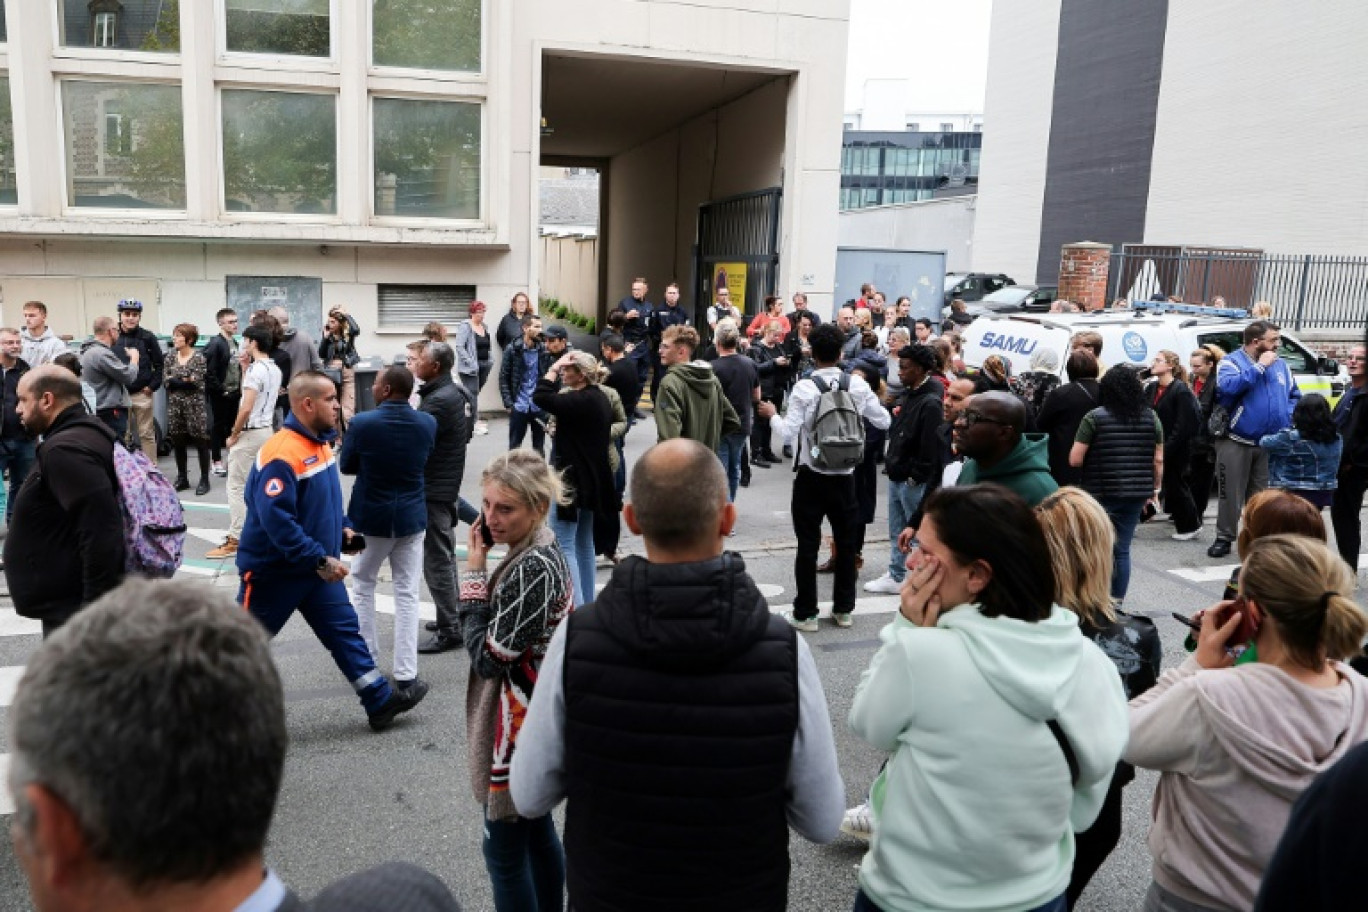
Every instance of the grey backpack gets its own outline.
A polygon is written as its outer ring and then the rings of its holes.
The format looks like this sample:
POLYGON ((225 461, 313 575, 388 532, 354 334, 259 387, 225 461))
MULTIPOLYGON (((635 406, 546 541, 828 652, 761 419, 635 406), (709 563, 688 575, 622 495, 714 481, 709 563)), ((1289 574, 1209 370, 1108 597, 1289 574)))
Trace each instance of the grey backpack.
POLYGON ((810 429, 810 460, 813 467, 828 470, 854 469, 863 459, 865 436, 864 422, 849 392, 850 375, 842 373, 836 385, 832 386, 814 374, 809 378, 816 386, 820 394, 810 429))

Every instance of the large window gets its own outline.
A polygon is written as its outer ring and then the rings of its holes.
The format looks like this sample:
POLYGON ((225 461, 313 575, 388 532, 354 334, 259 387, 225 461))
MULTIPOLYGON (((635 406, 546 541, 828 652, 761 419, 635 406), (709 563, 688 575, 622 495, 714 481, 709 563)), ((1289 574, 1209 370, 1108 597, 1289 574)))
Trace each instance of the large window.
POLYGON ((14 157, 13 124, 8 75, 0 75, 0 205, 13 205, 17 204, 16 179, 14 157))
POLYGON ((375 98, 373 114, 374 136, 374 203, 376 215, 421 218, 476 219, 480 217, 481 130, 481 108, 477 103, 375 98))
POLYGON ((62 94, 68 206, 86 207, 184 209, 186 202, 181 94, 179 86, 157 84, 72 81, 62 83, 62 94))
MULTIPOLYGON (((234 52, 326 57, 331 53, 329 0, 225 0, 227 50, 234 52)), ((361 0, 342 0, 348 3, 355 3, 361 0)))
POLYGON ((224 89, 222 96, 223 154, 225 208, 232 211, 287 213, 336 213, 336 118, 334 97, 330 95, 224 89))
POLYGON ((481 68, 481 0, 373 0, 372 53, 374 65, 444 70, 477 71, 481 68))
POLYGON ((5 9, 3 2, 0 2, 0 42, 5 42, 7 39, 7 30, 5 9))
POLYGON ((173 52, 179 51, 180 26, 179 0, 60 0, 59 29, 60 42, 64 47, 173 52))

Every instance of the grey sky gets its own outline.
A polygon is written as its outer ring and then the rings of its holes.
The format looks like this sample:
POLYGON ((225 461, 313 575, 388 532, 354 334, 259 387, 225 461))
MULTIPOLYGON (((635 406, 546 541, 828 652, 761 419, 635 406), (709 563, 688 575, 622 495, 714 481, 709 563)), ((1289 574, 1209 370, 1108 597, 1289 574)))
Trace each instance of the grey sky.
POLYGON ((907 110, 982 112, 986 80, 991 0, 851 0, 850 34, 845 97, 845 110, 861 108, 863 82, 873 78, 904 78, 910 80, 907 110))

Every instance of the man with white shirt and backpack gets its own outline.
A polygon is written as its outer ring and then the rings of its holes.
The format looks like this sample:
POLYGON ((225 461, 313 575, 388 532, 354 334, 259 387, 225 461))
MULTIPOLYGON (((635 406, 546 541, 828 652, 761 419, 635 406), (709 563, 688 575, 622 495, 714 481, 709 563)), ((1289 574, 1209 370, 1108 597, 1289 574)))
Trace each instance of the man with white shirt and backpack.
POLYGON ((827 323, 812 330, 809 340, 816 369, 792 387, 787 413, 781 417, 772 403, 762 402, 756 407, 758 416, 772 422, 772 431, 788 443, 796 442, 795 475, 790 508, 797 545, 794 568, 796 587, 793 611, 786 617, 797 630, 814 633, 818 628, 816 572, 823 518, 830 522, 836 547, 833 589, 833 619, 838 627, 850 627, 856 595, 857 572, 856 559, 859 517, 853 472, 864 456, 864 420, 877 429, 888 429, 891 418, 861 376, 844 373, 839 366, 844 338, 838 327, 827 323))

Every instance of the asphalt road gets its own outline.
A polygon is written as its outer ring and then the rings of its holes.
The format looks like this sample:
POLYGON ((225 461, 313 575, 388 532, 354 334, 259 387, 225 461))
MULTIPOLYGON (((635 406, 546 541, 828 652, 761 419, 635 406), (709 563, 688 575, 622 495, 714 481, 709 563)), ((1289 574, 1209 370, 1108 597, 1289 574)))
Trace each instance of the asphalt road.
MULTIPOLYGON (((268 861, 290 885, 307 897, 335 878, 385 860, 407 860, 440 875, 468 911, 493 909, 480 848, 480 811, 467 787, 463 703, 469 663, 461 651, 420 658, 420 673, 433 687, 423 705, 382 735, 372 733, 351 690, 306 625, 296 617, 273 645, 286 688, 290 749, 278 811, 267 851, 268 861)), ((1195 542, 1172 542, 1170 524, 1142 525, 1134 547, 1135 566, 1127 609, 1155 618, 1166 648, 1166 666, 1180 662, 1183 632, 1168 612, 1196 610, 1217 599, 1232 561, 1206 558, 1211 526, 1195 542)), ((895 609, 895 597, 861 594, 852 629, 840 630, 828 622, 809 637, 830 705, 849 805, 860 801, 883 756, 848 733, 844 723, 860 674, 877 646, 876 635, 895 609)), ((791 475, 785 466, 756 471, 753 484, 739 493, 739 533, 728 545, 740 553, 773 606, 787 605, 793 598, 791 533, 788 512, 791 475)), ((1103 912, 1136 909, 1149 881, 1149 853, 1145 844, 1155 775, 1142 772, 1127 790, 1123 842, 1094 880, 1081 908, 1103 912)), ((819 847, 793 837, 789 908, 806 912, 829 912, 851 908, 863 844, 844 836, 819 847)), ((213 586, 236 587, 234 567, 204 560, 227 526, 223 479, 215 478, 213 491, 205 498, 185 497, 190 535, 184 572, 213 586)), ((0 724, 25 660, 40 643, 35 626, 15 617, 6 600, 0 600, 0 724)), ((0 910, 28 910, 28 894, 8 840, 0 840, 0 910)), ((506 446, 506 423, 494 421, 489 436, 476 437, 467 464, 467 495, 476 490, 479 467, 506 446)), ((876 578, 887 566, 887 534, 881 493, 879 516, 869 530, 861 583, 876 578)), ((655 439, 650 422, 635 428, 628 439, 629 463, 655 439)), ((391 656, 388 617, 380 617, 382 654, 391 656)), ((640 542, 624 531, 624 551, 640 551, 640 542)), ((0 797, 0 814, 10 814, 7 795, 0 797)), ((830 577, 821 577, 822 592, 829 593, 830 577)))

